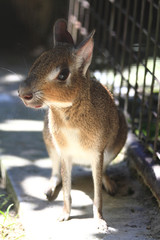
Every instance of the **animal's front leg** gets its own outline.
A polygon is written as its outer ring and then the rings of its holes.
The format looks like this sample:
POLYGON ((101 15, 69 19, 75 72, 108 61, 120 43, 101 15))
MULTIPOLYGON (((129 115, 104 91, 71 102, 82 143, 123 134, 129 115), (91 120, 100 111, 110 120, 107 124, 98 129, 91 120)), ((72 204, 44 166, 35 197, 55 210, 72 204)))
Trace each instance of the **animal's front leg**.
POLYGON ((58 195, 58 194, 61 189, 61 182, 60 165, 60 158, 57 153, 53 147, 49 147, 51 148, 47 148, 48 150, 49 155, 52 162, 52 174, 47 191, 46 190, 46 195, 48 200, 51 201, 55 200, 58 195))
POLYGON ((96 220, 97 228, 101 231, 106 232, 107 230, 107 224, 105 220, 103 219, 102 212, 102 184, 103 160, 103 153, 93 159, 92 166, 92 170, 94 186, 94 200, 93 207, 94 219, 96 220))
POLYGON ((57 152, 55 146, 54 147, 52 136, 49 130, 49 121, 48 123, 49 118, 47 114, 44 122, 43 137, 48 153, 48 154, 52 162, 52 175, 50 180, 49 185, 45 193, 48 200, 51 201, 55 199, 56 199, 61 188, 61 182, 60 165, 60 157, 57 152))
POLYGON ((63 193, 63 197, 64 203, 62 215, 60 216, 58 220, 61 221, 65 221, 69 219, 71 208, 71 194, 70 196, 71 188, 71 177, 72 163, 70 158, 66 158, 65 160, 61 160, 61 173, 62 179, 63 193))

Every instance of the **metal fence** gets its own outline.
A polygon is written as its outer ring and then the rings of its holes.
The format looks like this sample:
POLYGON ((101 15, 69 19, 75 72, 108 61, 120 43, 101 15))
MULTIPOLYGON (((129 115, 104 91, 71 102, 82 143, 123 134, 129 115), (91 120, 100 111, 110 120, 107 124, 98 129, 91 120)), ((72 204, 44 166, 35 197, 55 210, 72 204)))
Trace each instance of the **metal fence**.
POLYGON ((96 51, 94 55, 95 60, 92 66, 92 69, 97 78, 107 85, 114 94, 119 106, 123 108, 132 130, 138 137, 144 145, 146 149, 152 154, 154 159, 160 159, 160 0, 87 0, 70 0, 69 9, 69 28, 75 41, 79 41, 93 29, 96 29, 95 42, 96 51))

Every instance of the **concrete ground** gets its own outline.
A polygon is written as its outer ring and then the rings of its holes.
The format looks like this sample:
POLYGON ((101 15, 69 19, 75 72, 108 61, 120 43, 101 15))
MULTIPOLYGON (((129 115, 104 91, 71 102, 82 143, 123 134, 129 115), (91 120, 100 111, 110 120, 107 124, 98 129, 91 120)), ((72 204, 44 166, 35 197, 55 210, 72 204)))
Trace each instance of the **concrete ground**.
POLYGON ((19 211, 19 215, 26 232, 26 238, 29 240, 48 240, 75 239, 92 240, 96 239, 113 240, 155 240, 160 239, 160 214, 158 206, 155 200, 147 188, 139 181, 135 175, 130 172, 127 162, 127 158, 122 153, 120 156, 108 170, 113 179, 117 182, 118 188, 117 196, 111 197, 103 190, 103 214, 108 223, 109 229, 107 234, 100 233, 96 230, 92 216, 93 185, 91 171, 80 167, 73 167, 72 188, 72 209, 70 221, 64 222, 58 222, 57 219, 61 212, 63 203, 62 191, 54 202, 48 202, 44 194, 51 172, 51 163, 46 152, 42 137, 43 120, 44 110, 37 111, 26 108, 17 96, 17 90, 20 83, 26 76, 30 63, 28 64, 26 58, 17 55, 12 57, 4 55, 0 57, 0 155, 2 176, 4 181, 6 181, 8 190, 10 191, 19 211))

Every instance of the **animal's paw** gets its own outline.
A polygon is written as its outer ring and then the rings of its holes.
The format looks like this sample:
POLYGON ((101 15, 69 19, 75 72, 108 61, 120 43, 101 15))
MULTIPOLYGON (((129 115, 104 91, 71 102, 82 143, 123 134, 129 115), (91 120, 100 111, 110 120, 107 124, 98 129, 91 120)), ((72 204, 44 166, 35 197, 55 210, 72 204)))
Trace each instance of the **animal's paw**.
POLYGON ((52 201, 56 199, 62 187, 61 183, 60 185, 53 187, 50 186, 49 189, 45 192, 46 198, 47 196, 48 201, 52 201))
POLYGON ((110 179, 108 176, 104 175, 103 178, 103 185, 105 189, 108 193, 109 194, 112 196, 114 196, 117 192, 118 188, 117 190, 117 186, 114 180, 110 179))
POLYGON ((69 220, 70 214, 64 211, 63 212, 57 220, 60 222, 69 220))
POLYGON ((96 225, 99 232, 103 233, 107 233, 108 229, 107 222, 103 219, 97 219, 96 221, 96 225))

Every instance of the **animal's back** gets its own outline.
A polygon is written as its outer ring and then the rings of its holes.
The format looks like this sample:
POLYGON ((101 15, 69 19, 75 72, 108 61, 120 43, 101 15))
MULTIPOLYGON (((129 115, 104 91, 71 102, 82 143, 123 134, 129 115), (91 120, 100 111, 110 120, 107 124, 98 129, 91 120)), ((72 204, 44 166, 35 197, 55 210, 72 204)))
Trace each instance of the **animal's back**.
POLYGON ((119 128, 119 120, 117 108, 114 102, 113 97, 109 90, 96 80, 92 79, 94 80, 91 80, 91 86, 90 90, 91 94, 91 101, 94 108, 95 114, 97 116, 97 120, 101 126, 102 131, 103 131, 102 135, 102 139, 106 144, 110 148, 114 142, 115 139, 117 135, 119 128))

